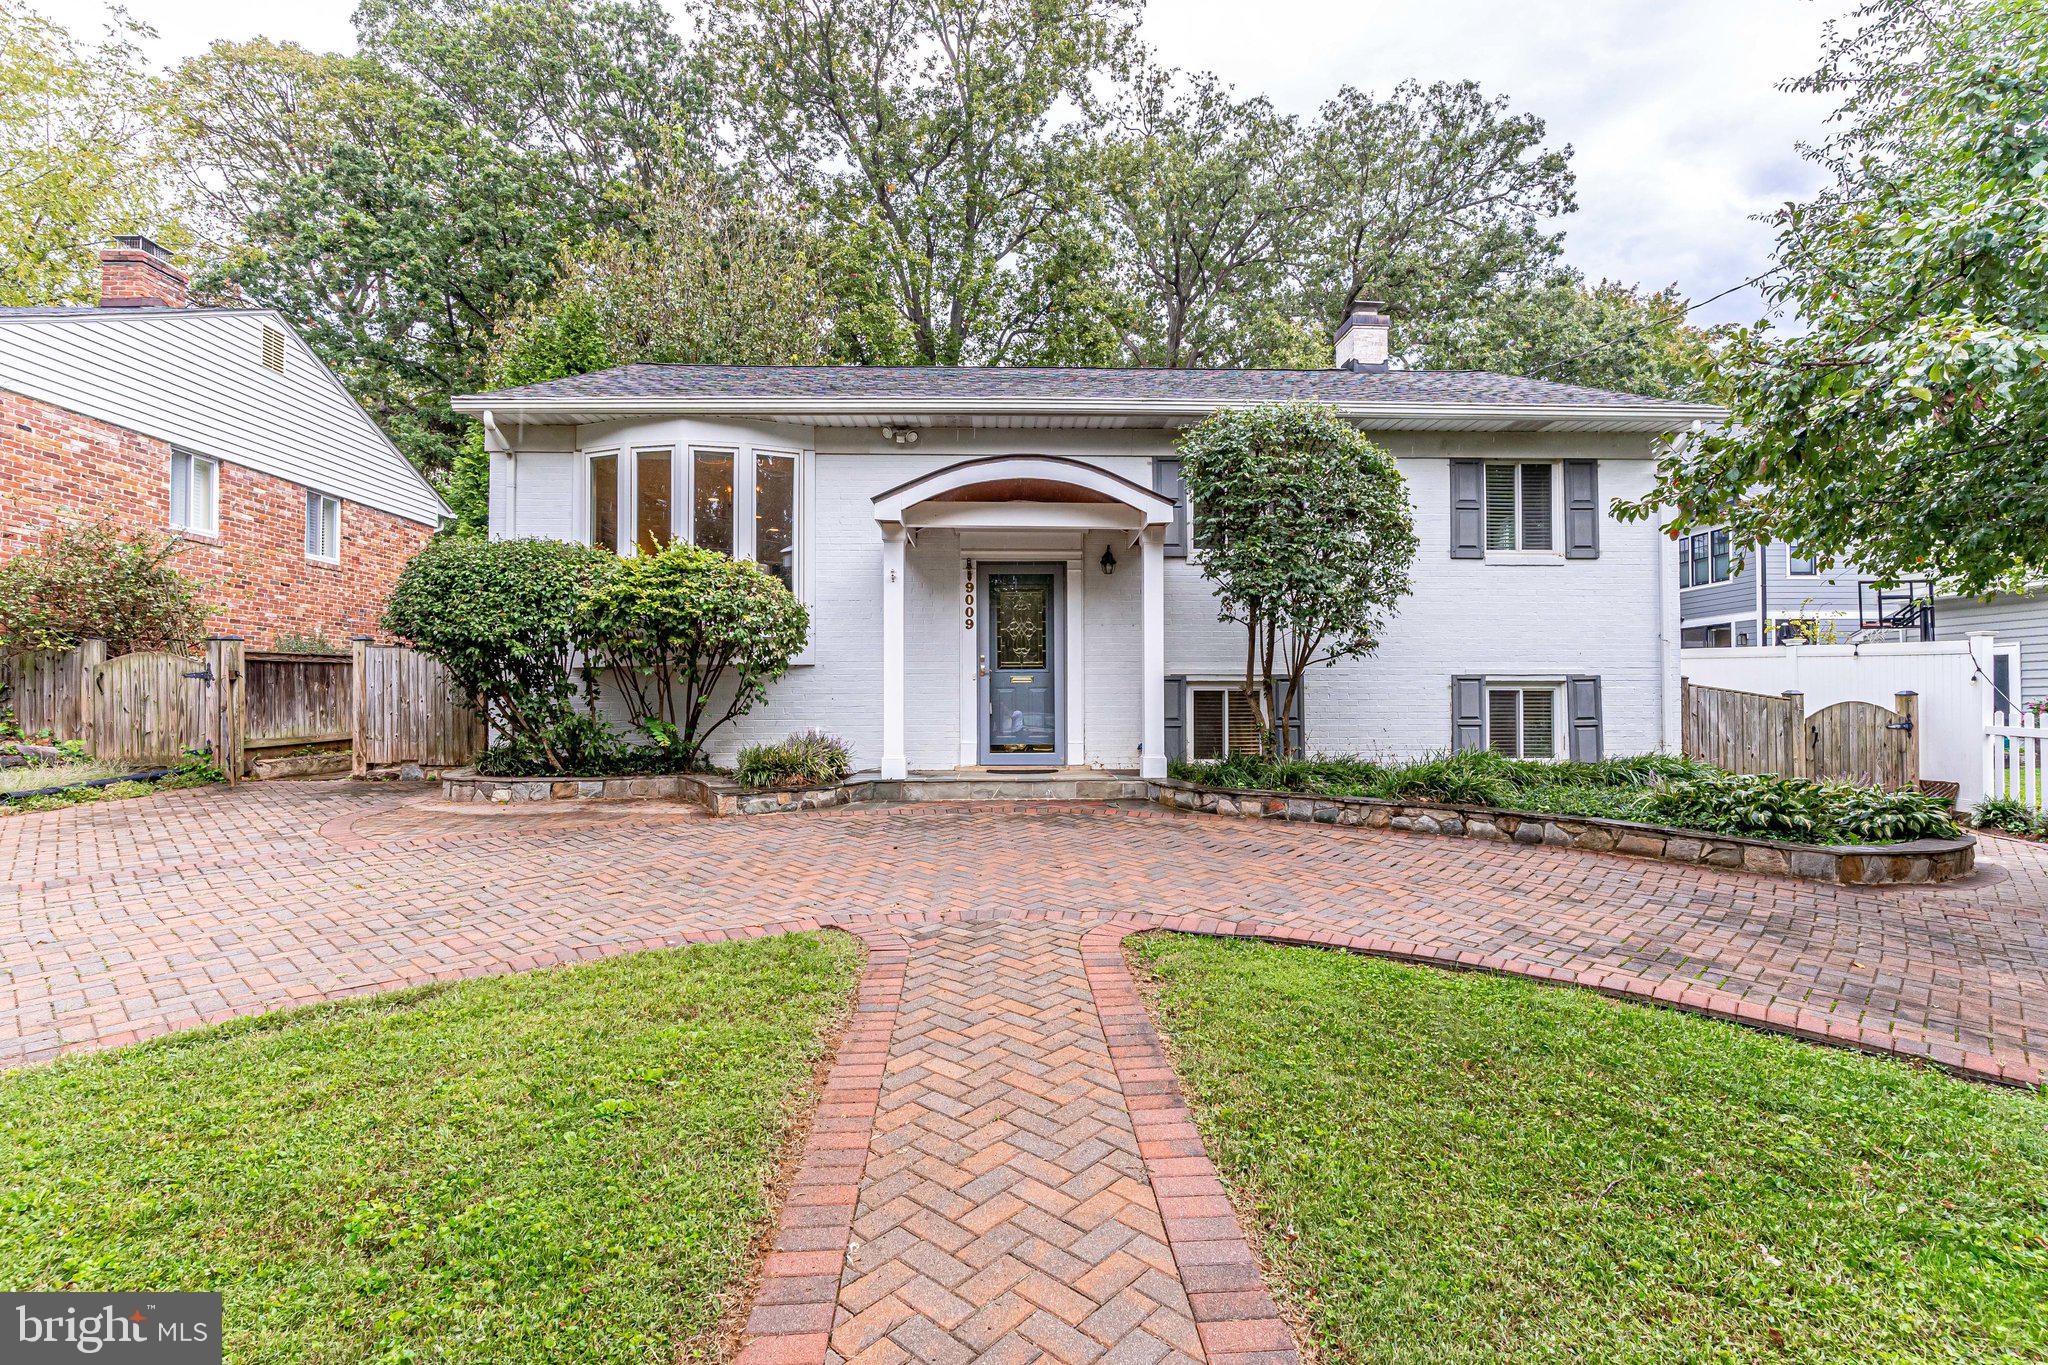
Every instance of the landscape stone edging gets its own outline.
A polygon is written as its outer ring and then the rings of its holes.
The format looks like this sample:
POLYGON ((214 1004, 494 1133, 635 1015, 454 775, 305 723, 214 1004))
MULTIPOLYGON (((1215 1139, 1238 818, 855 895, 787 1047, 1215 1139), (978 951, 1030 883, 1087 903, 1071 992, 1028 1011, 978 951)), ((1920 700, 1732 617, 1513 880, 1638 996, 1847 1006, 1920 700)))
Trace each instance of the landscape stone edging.
POLYGON ((1937 883, 1968 875, 1974 868, 1975 838, 1930 839, 1875 846, 1829 846, 1783 843, 1597 817, 1452 804, 1211 788, 1175 779, 1153 782, 1157 801, 1173 808, 1212 814, 1397 830, 1624 854, 1856 886, 1937 883))
POLYGON ((847 784, 785 788, 749 788, 722 776, 706 774, 671 774, 592 777, 493 777, 462 768, 441 777, 441 798, 453 802, 487 802, 499 804, 556 801, 664 799, 692 801, 714 816, 751 815, 834 807, 856 798, 847 784))

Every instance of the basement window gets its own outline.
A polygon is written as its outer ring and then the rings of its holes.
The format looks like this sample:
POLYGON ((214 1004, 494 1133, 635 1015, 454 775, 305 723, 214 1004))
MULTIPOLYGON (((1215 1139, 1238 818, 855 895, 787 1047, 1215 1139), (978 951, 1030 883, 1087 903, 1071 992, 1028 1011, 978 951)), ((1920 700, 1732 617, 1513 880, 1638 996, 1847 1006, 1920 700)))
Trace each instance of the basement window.
POLYGON ((1254 707, 1240 688, 1220 686, 1189 687, 1189 756, 1195 761, 1213 761, 1239 754, 1257 754, 1261 746, 1259 725, 1254 707))
POLYGON ((1531 686, 1509 686, 1489 687, 1487 691, 1487 745, 1507 758, 1550 760, 1558 758, 1556 725, 1559 689, 1554 684, 1531 686))

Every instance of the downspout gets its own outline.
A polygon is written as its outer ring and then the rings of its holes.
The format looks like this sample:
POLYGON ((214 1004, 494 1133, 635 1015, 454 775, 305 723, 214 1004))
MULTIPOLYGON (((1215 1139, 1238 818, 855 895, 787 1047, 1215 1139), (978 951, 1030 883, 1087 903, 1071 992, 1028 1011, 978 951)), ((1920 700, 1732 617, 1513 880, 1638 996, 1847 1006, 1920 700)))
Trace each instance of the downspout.
MULTIPOLYGON (((479 414, 486 436, 486 538, 491 534, 490 520, 489 469, 494 441, 509 457, 511 453, 510 443, 506 441, 492 411, 487 409, 479 414)), ((505 504, 510 524, 505 529, 507 539, 517 538, 517 461, 508 458, 509 479, 505 504)))
POLYGON ((1767 556, 1767 544, 1757 549, 1756 582, 1758 645, 1764 645, 1771 643, 1768 621, 1767 556))

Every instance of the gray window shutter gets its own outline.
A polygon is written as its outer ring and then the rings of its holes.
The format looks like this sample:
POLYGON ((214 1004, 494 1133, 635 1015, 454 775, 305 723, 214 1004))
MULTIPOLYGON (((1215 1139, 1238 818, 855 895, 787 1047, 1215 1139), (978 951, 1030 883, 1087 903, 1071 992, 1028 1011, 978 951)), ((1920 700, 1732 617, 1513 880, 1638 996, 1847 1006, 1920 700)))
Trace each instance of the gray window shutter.
MULTIPOLYGON (((1284 722, 1287 742, 1290 752, 1302 756, 1306 755, 1304 744, 1304 697, 1306 689, 1306 676, 1293 688, 1284 722)), ((1283 683, 1279 679, 1268 682, 1269 705, 1278 711, 1283 683)))
POLYGON ((1187 554, 1187 505, 1181 473, 1181 460, 1176 457, 1160 457, 1152 460, 1153 490, 1173 499, 1176 505, 1172 521, 1167 530, 1164 553, 1167 558, 1185 558, 1187 554))
POLYGON ((1460 559, 1483 559, 1484 553, 1482 497, 1484 462, 1475 460, 1453 460, 1449 464, 1451 508, 1450 513, 1450 557, 1460 559))
POLYGON ((1598 485, 1598 462, 1591 460, 1569 460, 1564 462, 1565 526, 1566 530, 1565 555, 1568 559, 1598 558, 1600 507, 1598 485))
POLYGON ((1183 760, 1186 754, 1184 713, 1186 693, 1186 675, 1170 675, 1165 678, 1164 730, 1165 758, 1168 763, 1183 760))
POLYGON ((1453 751, 1475 750, 1485 747, 1484 713, 1485 678, 1481 676, 1457 676, 1451 680, 1452 721, 1451 726, 1453 751))
POLYGON ((1579 762, 1598 762, 1603 756, 1601 685, 1599 676, 1571 676, 1567 682, 1567 698, 1570 727, 1570 759, 1579 762))

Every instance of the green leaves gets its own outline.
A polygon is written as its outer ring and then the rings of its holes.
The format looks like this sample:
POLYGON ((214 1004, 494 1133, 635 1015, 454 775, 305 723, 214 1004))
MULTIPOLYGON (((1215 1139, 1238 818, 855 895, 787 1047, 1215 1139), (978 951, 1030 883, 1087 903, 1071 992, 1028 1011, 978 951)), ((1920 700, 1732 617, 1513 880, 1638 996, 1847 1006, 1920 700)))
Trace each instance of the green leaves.
POLYGON ((1367 653, 1377 646, 1377 632, 1410 589, 1409 572, 1417 546, 1406 486, 1391 457, 1325 406, 1279 403, 1219 413, 1184 434, 1179 443, 1198 562, 1217 590, 1220 619, 1244 624, 1248 635, 1246 687, 1269 734, 1285 736, 1275 717, 1284 715, 1306 667, 1367 653))
POLYGON ((176 537, 124 531, 108 520, 55 528, 36 548, 0 566, 0 651, 15 652, 68 648, 84 638, 104 638, 110 657, 148 648, 183 649, 196 644, 204 634, 208 610, 197 598, 198 585, 177 571, 173 562, 183 545, 176 537))
POLYGON ((1679 443, 1660 464, 1657 488, 1621 511, 1642 518, 1669 507, 1679 528, 1727 524, 1739 541, 1787 540, 1813 555, 1857 563, 1885 577, 1938 576, 1962 593, 2021 587, 2048 568, 2048 487, 2037 452, 2048 433, 2048 135, 2048 18, 2038 6, 1878 0, 1801 88, 1841 94, 1840 134, 1812 154, 1836 180, 1810 203, 1789 205, 1778 216, 1777 272, 1766 288, 1772 303, 1803 321, 1798 332, 1764 323, 1729 337, 1718 368, 1733 418, 1726 427, 1679 443))

